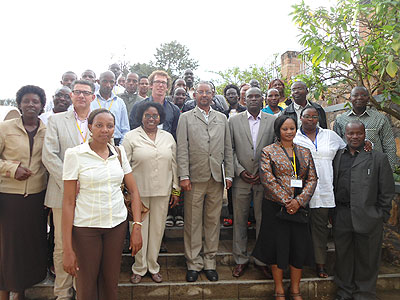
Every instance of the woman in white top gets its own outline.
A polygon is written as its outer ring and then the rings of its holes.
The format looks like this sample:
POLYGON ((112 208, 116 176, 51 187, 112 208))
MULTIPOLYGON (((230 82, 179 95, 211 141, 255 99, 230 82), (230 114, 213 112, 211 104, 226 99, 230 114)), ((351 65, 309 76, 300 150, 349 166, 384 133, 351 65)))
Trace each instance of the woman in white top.
POLYGON ((164 109, 160 103, 150 102, 144 102, 138 107, 137 112, 136 119, 141 121, 141 126, 127 133, 124 138, 123 145, 126 150, 128 160, 131 165, 143 203, 150 209, 148 217, 144 220, 142 228, 143 244, 142 248, 135 257, 135 262, 132 267, 133 274, 131 278, 131 283, 139 283, 148 270, 153 280, 158 283, 162 282, 162 277, 160 273, 160 266, 157 261, 162 238, 164 232, 169 202, 173 208, 177 203, 179 199, 180 189, 177 175, 176 152, 176 144, 174 138, 170 133, 159 128, 165 118, 164 109))
POLYGON ((133 216, 135 221, 130 243, 133 256, 141 249, 141 207, 140 198, 132 172, 123 147, 121 147, 121 164, 116 149, 109 142, 113 137, 115 122, 113 114, 106 109, 97 109, 90 114, 88 120, 88 127, 91 133, 91 138, 89 142, 66 150, 63 169, 64 190, 62 223, 63 245, 63 262, 65 271, 76 277, 77 299, 103 299, 112 300, 117 299, 117 289, 123 243, 126 231, 127 212, 120 186, 123 180, 131 195, 133 216))
POLYGON ((317 124, 319 119, 318 112, 314 107, 307 107, 301 111, 300 117, 302 124, 293 142, 307 148, 311 151, 314 161, 318 178, 317 186, 309 204, 311 211, 311 230, 314 248, 317 275, 322 278, 329 277, 325 268, 326 258, 326 248, 329 232, 328 224, 330 210, 335 207, 335 202, 333 190, 333 169, 332 162, 338 150, 346 147, 346 143, 332 130, 319 128, 317 124))

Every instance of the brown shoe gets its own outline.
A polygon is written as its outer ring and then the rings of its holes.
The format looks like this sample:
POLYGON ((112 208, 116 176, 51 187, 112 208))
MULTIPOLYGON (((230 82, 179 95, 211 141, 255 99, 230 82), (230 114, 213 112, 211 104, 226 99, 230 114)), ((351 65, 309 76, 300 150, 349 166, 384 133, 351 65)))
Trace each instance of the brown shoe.
POLYGON ((159 273, 154 273, 156 274, 151 274, 151 277, 153 281, 157 283, 161 283, 162 281, 162 275, 159 273))
POLYGON ((244 272, 247 267, 248 267, 248 263, 246 264, 237 264, 234 268, 232 272, 232 276, 235 277, 240 277, 244 272))
POLYGON ((130 278, 131 283, 136 284, 140 283, 142 278, 142 276, 137 274, 133 273, 131 277, 130 278))
POLYGON ((256 265, 257 268, 261 271, 262 271, 266 279, 271 279, 273 278, 272 275, 271 271, 269 267, 270 266, 262 266, 256 265))

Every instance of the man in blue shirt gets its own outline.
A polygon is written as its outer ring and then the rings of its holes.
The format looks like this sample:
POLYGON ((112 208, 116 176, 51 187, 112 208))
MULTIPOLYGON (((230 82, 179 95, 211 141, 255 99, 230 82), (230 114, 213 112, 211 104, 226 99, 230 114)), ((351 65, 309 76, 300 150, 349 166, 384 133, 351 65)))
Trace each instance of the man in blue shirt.
POLYGON ((114 141, 115 145, 119 145, 121 143, 124 136, 129 130, 129 123, 127 111, 126 106, 123 100, 113 93, 113 89, 115 82, 115 77, 114 73, 110 71, 106 71, 100 75, 99 82, 100 86, 99 90, 95 93, 96 98, 91 104, 91 109, 92 111, 99 108, 105 108, 112 112, 115 118, 115 124, 114 141))

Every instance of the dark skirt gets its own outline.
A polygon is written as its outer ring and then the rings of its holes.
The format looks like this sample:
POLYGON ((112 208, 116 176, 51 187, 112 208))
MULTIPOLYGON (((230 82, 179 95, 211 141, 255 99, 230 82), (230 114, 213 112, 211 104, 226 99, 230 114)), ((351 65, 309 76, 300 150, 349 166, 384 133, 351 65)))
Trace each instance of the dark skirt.
POLYGON ((46 219, 44 207, 44 201, 45 191, 39 193, 30 195, 26 197, 19 194, 12 194, 0 193, 0 290, 11 291, 16 292, 24 290, 40 282, 45 279, 47 273, 46 266, 47 251, 46 232, 46 219))
POLYGON ((282 220, 276 217, 281 206, 275 202, 263 199, 262 220, 260 231, 253 254, 254 257, 266 264, 272 265, 276 265, 281 269, 285 269, 290 265, 301 270, 304 265, 312 266, 314 262, 313 248, 309 225, 282 220))

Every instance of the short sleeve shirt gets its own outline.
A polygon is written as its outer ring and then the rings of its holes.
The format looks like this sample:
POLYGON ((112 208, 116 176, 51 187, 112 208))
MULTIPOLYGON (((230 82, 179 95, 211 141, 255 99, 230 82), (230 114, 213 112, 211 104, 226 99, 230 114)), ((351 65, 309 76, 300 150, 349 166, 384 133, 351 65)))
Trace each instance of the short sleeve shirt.
POLYGON ((106 159, 102 158, 90 148, 88 142, 72 148, 66 150, 64 159, 63 174, 63 180, 78 180, 80 184, 80 189, 76 200, 75 213, 73 225, 79 227, 113 228, 126 220, 127 212, 120 186, 123 180, 124 176, 132 171, 126 156, 124 148, 120 146, 121 152, 122 168, 116 151, 112 145, 108 147, 113 154, 106 159))

